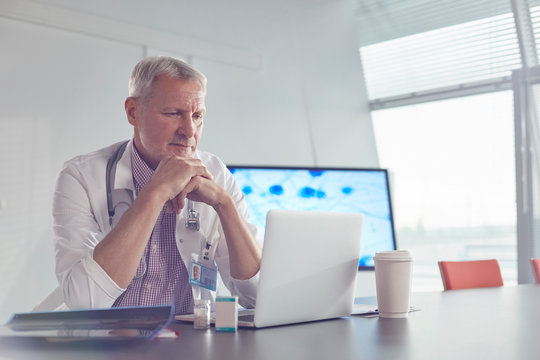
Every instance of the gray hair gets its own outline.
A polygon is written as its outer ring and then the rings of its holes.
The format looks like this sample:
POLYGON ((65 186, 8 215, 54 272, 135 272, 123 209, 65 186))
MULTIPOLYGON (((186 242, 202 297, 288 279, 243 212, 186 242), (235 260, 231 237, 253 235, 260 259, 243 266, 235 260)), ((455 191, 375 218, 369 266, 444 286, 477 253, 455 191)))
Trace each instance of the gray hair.
POLYGON ((152 56, 144 59, 139 62, 133 70, 129 82, 129 96, 136 98, 147 99, 150 97, 154 82, 157 77, 161 75, 165 75, 170 77, 188 81, 193 80, 198 81, 206 94, 206 86, 207 80, 205 75, 194 67, 186 62, 176 58, 164 56, 152 56))

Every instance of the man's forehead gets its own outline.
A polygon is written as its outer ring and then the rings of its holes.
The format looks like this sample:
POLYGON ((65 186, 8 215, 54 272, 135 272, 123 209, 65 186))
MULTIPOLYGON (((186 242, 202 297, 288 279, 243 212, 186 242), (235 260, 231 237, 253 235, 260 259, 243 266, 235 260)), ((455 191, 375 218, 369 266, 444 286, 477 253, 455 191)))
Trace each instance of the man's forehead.
POLYGON ((193 94, 193 96, 189 96, 186 100, 186 103, 193 107, 200 109, 205 109, 205 95, 203 94, 201 95, 197 94, 193 94))
POLYGON ((169 92, 165 92, 163 98, 166 104, 181 104, 200 107, 205 107, 205 93, 202 91, 189 91, 181 90, 179 91, 169 92))

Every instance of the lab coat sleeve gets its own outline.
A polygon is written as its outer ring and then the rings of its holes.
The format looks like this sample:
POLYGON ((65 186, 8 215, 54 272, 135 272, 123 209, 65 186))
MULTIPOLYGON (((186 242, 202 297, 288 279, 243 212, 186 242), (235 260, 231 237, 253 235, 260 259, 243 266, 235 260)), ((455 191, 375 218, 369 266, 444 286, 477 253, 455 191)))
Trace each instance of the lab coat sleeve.
POLYGON ((54 242, 56 261, 56 273, 66 305, 71 309, 86 308, 104 308, 111 307, 115 300, 125 289, 120 288, 93 259, 93 248, 104 238, 104 231, 99 225, 93 210, 89 198, 91 190, 77 168, 68 164, 64 166, 57 179, 55 187, 53 203, 53 214, 54 242))
MULTIPOLYGON (((224 284, 228 288, 232 295, 237 295, 239 298, 239 304, 246 308, 255 308, 257 288, 259 279, 259 273, 255 274, 251 279, 245 280, 234 279, 230 274, 230 266, 228 250, 221 224, 217 226, 217 234, 220 238, 215 256, 215 260, 224 284)), ((221 173, 223 177, 221 180, 224 188, 231 196, 235 203, 240 214, 257 242, 261 243, 261 240, 258 228, 249 222, 250 218, 247 207, 244 194, 236 182, 233 176, 228 170, 222 162, 221 164, 222 168, 221 173)))
MULTIPOLYGON (((239 304, 246 308, 255 308, 256 302, 257 288, 259 280, 259 271, 252 278, 245 280, 234 279, 230 274, 230 265, 227 246, 225 241, 220 243, 216 252, 215 260, 224 284, 229 290, 232 295, 237 295, 239 298, 239 304)), ((252 233, 256 234, 257 231, 254 225, 248 224, 252 233)), ((221 225, 220 227, 220 233, 221 231, 221 225)))

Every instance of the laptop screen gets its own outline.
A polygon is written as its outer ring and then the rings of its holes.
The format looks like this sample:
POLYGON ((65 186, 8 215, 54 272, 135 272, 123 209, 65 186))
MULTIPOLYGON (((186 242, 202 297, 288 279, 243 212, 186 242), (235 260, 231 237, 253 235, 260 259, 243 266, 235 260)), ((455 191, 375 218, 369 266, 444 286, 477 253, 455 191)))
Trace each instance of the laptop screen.
POLYGON ((228 167, 245 195, 252 223, 264 234, 267 211, 272 209, 315 211, 356 212, 364 214, 364 223, 359 270, 373 269, 373 257, 377 251, 396 250, 396 245, 393 222, 387 170, 383 169, 359 169, 279 167, 239 166, 231 165, 228 167))

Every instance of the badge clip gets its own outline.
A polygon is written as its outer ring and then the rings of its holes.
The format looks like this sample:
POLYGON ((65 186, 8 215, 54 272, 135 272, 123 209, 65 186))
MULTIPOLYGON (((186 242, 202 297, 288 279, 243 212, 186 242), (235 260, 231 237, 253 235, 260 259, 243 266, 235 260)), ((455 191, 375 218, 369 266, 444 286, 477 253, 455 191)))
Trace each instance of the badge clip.
POLYGON ((199 231, 200 227, 200 218, 199 213, 195 210, 193 206, 193 203, 190 199, 188 202, 188 209, 186 221, 186 228, 190 230, 197 231, 199 231))

